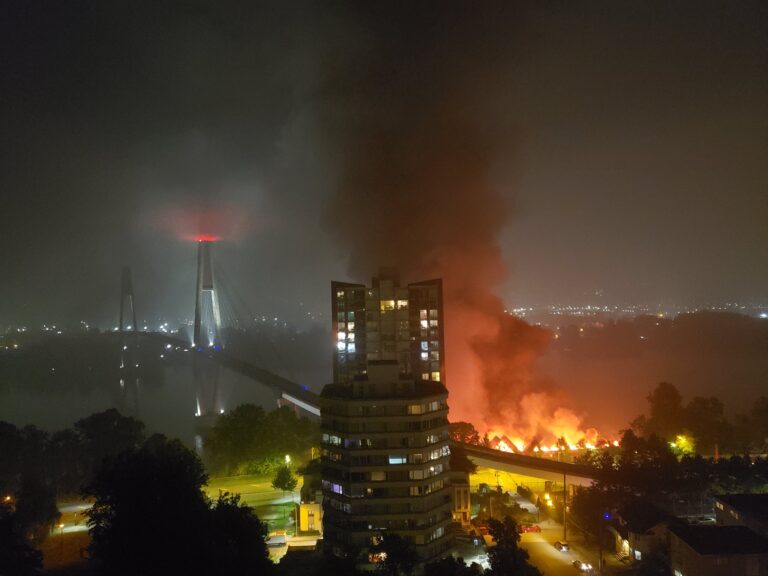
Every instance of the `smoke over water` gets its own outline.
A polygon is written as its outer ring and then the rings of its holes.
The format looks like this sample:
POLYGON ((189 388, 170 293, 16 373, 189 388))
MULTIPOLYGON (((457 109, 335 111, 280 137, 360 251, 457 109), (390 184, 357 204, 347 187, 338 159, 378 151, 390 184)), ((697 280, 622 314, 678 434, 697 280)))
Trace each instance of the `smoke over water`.
POLYGON ((447 375, 452 421, 465 420, 474 423, 481 432, 501 431, 511 438, 552 440, 566 433, 570 442, 579 441, 580 418, 558 405, 558 393, 536 375, 536 361, 548 346, 551 334, 505 313, 503 303, 494 291, 507 275, 498 237, 509 221, 508 193, 495 182, 500 171, 509 174, 512 154, 508 143, 514 136, 509 114, 503 113, 515 80, 497 61, 498 42, 489 38, 505 38, 494 29, 493 15, 443 14, 437 23, 432 12, 410 13, 405 21, 393 21, 388 13, 348 16, 332 24, 359 31, 353 43, 328 47, 312 65, 317 71, 316 83, 308 87, 303 115, 310 115, 327 154, 332 149, 339 170, 327 216, 328 226, 344 256, 348 255, 350 277, 365 281, 382 266, 397 266, 405 280, 443 278, 446 315, 447 375))

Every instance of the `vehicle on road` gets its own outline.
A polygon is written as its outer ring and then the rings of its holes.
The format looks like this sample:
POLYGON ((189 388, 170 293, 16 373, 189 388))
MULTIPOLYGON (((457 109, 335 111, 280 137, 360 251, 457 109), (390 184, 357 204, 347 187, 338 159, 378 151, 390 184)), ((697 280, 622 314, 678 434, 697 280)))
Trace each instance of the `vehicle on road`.
POLYGON ((532 532, 537 533, 541 533, 541 527, 537 524, 532 524, 524 523, 519 525, 519 532, 524 533, 532 532))
POLYGON ((285 546, 287 543, 287 538, 285 534, 274 534, 267 539, 266 543, 268 547, 274 547, 285 546))
POLYGON ((570 548, 567 542, 561 541, 555 541, 554 546, 557 550, 565 552, 565 551, 569 551, 570 548))
POLYGON ((588 563, 578 560, 576 560, 571 563, 578 571, 584 573, 592 571, 592 565, 588 563))

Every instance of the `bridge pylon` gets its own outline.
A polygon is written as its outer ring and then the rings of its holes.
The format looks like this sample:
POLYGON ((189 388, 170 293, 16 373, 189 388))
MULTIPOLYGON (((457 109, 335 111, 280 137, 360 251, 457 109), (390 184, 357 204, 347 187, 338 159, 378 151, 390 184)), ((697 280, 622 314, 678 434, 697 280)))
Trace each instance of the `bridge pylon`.
POLYGON ((121 281, 119 321, 118 329, 121 336, 120 341, 121 348, 120 353, 119 377, 120 395, 120 408, 123 413, 139 416, 139 397, 141 381, 139 367, 138 334, 137 318, 133 288, 131 269, 127 266, 122 268, 121 281), (130 320, 127 318, 130 313, 130 320))
POLYGON ((213 360, 205 353, 208 349, 219 350, 223 347, 222 326, 218 292, 215 285, 212 263, 212 253, 213 239, 199 239, 198 244, 195 313, 193 331, 193 343, 195 354, 193 365, 194 378, 196 383, 196 417, 208 419, 222 412, 222 405, 219 388, 219 364, 213 360))

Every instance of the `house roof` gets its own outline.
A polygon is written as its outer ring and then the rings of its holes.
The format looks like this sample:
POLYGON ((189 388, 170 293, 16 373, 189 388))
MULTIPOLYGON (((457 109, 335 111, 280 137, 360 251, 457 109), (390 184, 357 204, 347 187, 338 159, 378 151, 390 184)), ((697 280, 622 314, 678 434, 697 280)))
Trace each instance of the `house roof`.
POLYGON ((622 508, 619 512, 619 515, 629 531, 638 534, 644 533, 660 523, 672 519, 672 516, 651 503, 641 499, 635 499, 622 508))
POLYGON ((714 498, 724 503, 745 515, 765 521, 768 521, 768 494, 732 494, 717 496, 714 498))
POLYGON ((670 525, 669 530, 701 555, 727 555, 750 554, 768 554, 768 541, 748 528, 741 526, 693 526, 692 525, 670 525))

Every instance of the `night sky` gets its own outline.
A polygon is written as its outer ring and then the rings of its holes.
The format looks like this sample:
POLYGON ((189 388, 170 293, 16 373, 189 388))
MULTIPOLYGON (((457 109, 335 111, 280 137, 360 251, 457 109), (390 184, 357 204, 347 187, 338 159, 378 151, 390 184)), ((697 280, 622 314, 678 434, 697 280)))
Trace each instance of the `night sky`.
MULTIPOLYGON (((768 3, 747 1, 573 2, 394 3, 386 8, 369 3, 85 2, 5 2, 0 16, 0 324, 87 321, 107 324, 116 318, 121 266, 133 266, 140 316, 185 317, 193 312, 195 248, 189 238, 202 231, 224 236, 216 254, 229 279, 252 311, 298 320, 309 313, 328 312, 330 279, 366 280, 364 229, 354 218, 375 218, 391 193, 395 204, 420 211, 419 226, 432 231, 431 204, 454 205, 452 188, 438 178, 412 178, 422 160, 431 163, 430 175, 466 164, 493 189, 491 194, 457 202, 471 224, 462 241, 485 229, 507 268, 487 281, 508 305, 672 302, 690 306, 735 301, 766 303, 768 288, 768 3)), ((413 220, 378 231, 412 238, 413 220)), ((374 251, 371 258, 398 260, 374 251)))

